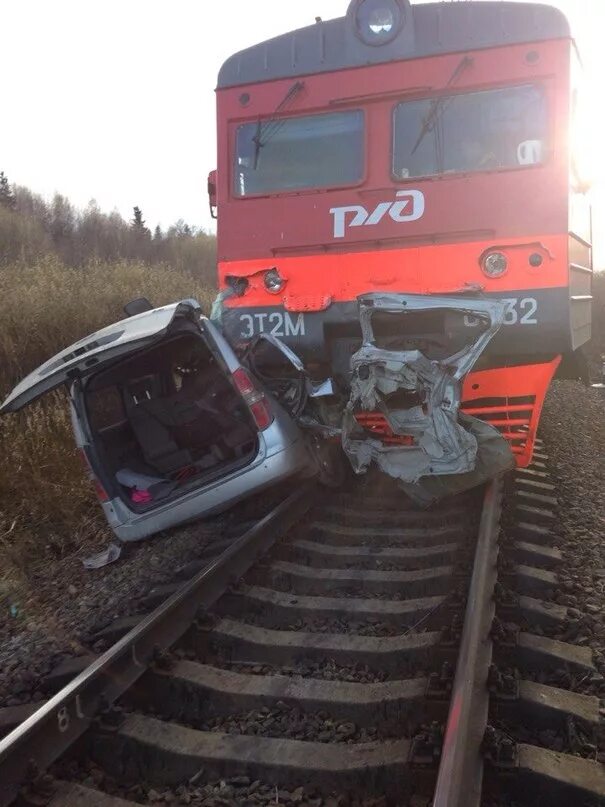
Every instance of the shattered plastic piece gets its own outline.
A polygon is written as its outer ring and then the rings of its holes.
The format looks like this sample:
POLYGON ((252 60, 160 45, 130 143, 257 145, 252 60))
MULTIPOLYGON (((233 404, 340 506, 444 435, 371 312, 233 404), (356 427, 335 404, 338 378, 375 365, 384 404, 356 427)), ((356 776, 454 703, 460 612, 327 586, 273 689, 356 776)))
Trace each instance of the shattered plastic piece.
POLYGON ((308 397, 316 398, 330 396, 334 394, 333 382, 331 378, 328 378, 316 385, 311 385, 311 390, 308 397))
POLYGON ((118 560, 121 554, 122 549, 120 545, 112 542, 106 549, 96 554, 90 556, 82 561, 84 567, 89 570, 102 568, 118 560))
POLYGON ((351 357, 352 374, 350 399, 343 417, 342 445, 356 473, 364 473, 373 461, 384 472, 402 482, 406 491, 412 493, 411 486, 421 487, 416 493, 419 500, 429 503, 449 493, 472 487, 512 467, 514 459, 507 443, 494 428, 475 418, 459 414, 462 380, 475 363, 503 322, 504 303, 455 297, 437 297, 428 295, 368 294, 359 298, 363 342, 360 350, 351 357), (466 318, 470 338, 455 354, 439 359, 429 359, 419 349, 402 350, 377 347, 371 320, 374 314, 395 314, 405 317, 410 313, 439 312, 454 312, 466 318), (354 416, 362 411, 382 414, 393 436, 404 438, 395 446, 392 441, 376 439, 362 428, 354 416))

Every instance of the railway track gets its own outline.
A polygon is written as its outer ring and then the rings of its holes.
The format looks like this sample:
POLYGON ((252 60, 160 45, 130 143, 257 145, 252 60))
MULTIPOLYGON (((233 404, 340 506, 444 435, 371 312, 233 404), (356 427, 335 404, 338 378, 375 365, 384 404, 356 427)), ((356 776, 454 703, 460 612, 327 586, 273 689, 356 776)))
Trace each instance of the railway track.
MULTIPOLYGON (((563 641, 570 622, 567 609, 553 603, 561 554, 552 546, 557 504, 541 454, 531 468, 425 511, 417 510, 392 489, 367 484, 321 498, 313 486, 301 488, 174 592, 159 592, 165 598, 154 612, 113 626, 102 635, 107 642, 131 628, 37 711, 0 741, 0 806, 13 803, 106 807, 127 807, 132 803, 354 805, 407 804, 417 807, 474 807, 480 805, 593 805, 605 802, 605 772, 597 758, 599 699, 588 692, 595 675, 590 649, 563 641)), ((57 672, 56 682, 74 671, 57 672)))

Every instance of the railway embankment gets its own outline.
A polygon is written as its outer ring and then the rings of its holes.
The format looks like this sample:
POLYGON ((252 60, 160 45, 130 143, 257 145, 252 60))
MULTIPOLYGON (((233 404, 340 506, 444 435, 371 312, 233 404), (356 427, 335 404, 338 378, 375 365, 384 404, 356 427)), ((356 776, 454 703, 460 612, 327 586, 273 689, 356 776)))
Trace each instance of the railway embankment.
MULTIPOLYGON (((364 547, 370 533, 386 540, 370 496, 365 504, 357 494, 345 507, 328 506, 335 523, 321 524, 322 536, 299 537, 277 549, 271 567, 262 562, 240 589, 235 587, 207 625, 199 618, 192 633, 198 642, 192 656, 179 650, 171 659, 168 675, 184 681, 188 712, 178 720, 189 733, 220 732, 228 746, 246 746, 250 771, 236 772, 232 764, 223 779, 212 769, 187 776, 188 784, 150 781, 140 790, 120 787, 96 761, 74 769, 60 767, 61 777, 140 803, 244 804, 380 805, 380 786, 352 801, 343 790, 305 784, 309 759, 300 760, 300 774, 276 790, 263 782, 270 781, 273 762, 260 753, 274 741, 325 744, 330 748, 317 757, 317 771, 344 748, 393 747, 403 765, 400 746, 411 741, 418 755, 417 734, 397 718, 396 729, 363 701, 351 703, 347 687, 364 686, 364 697, 402 677, 372 657, 401 639, 401 625, 391 618, 420 600, 400 600, 392 586, 403 582, 410 598, 440 593, 425 588, 441 570, 424 567, 430 553, 451 552, 450 547, 428 545, 399 547, 400 535, 379 552, 364 547), (217 713, 191 713, 192 671, 197 659, 204 659, 205 687, 230 694, 217 713), (366 590, 363 610, 389 607, 389 619, 352 617, 351 585, 363 579, 366 586, 390 584, 388 591, 366 590), (268 597, 267 574, 274 589, 269 610, 240 609, 242 598, 268 597), (301 708, 292 698, 314 703, 329 691, 330 709, 301 708), (306 614, 329 583, 329 596, 320 614, 306 614), (286 631, 290 643, 279 642, 267 657, 279 631, 286 631), (346 614, 334 613, 334 586, 342 597, 339 608, 346 614), (234 634, 234 614, 240 619, 242 631, 234 634), (325 662, 326 648, 339 664, 325 662), (293 680, 304 688, 297 696, 293 680), (274 688, 284 679, 283 693, 274 688), (245 693, 238 688, 245 677, 245 693)), ((540 448, 534 470, 512 478, 502 525, 497 614, 492 630, 495 664, 490 673, 490 755, 501 754, 507 742, 514 743, 525 775, 557 787, 557 774, 568 785, 580 771, 602 778, 597 762, 605 761, 597 714, 605 706, 605 517, 602 457, 605 434, 605 396, 572 382, 557 382, 551 389, 542 421, 540 448), (540 721, 517 716, 507 688, 514 683, 519 708, 541 702, 540 721), (551 766, 558 753, 566 764, 551 766), (530 523, 520 525, 519 510, 530 523)), ((213 524, 193 528, 143 544, 116 565, 87 576, 95 583, 72 595, 46 600, 48 622, 34 626, 66 656, 103 651, 128 627, 128 619, 166 594, 177 577, 191 575, 259 513, 244 508, 213 524)), ((8 678, 22 682, 10 697, 17 702, 46 697, 38 682, 58 660, 49 661, 48 646, 33 641, 23 661, 11 665, 8 678)), ((462 623, 440 623, 438 610, 404 634, 405 657, 430 641, 435 626, 445 630, 440 647, 447 653, 449 630, 454 646, 462 623)), ((417 682, 424 666, 416 658, 401 680, 417 682)), ((142 722, 168 718, 144 703, 142 722)), ((119 730, 126 737, 136 719, 131 716, 119 730)), ((583 789, 602 792, 603 782, 594 780, 583 789)), ((430 729, 420 746, 432 748, 430 729)), ((494 782, 500 785, 501 757, 494 782)), ((161 665, 153 675, 164 681, 161 665)), ((426 807, 420 796, 410 803, 426 807)), ((461 556, 458 574, 467 569, 461 556)), ((209 749, 199 757, 215 758, 209 749)))
MULTIPOLYGON (((12 706, 41 700, 46 696, 40 686, 43 677, 63 659, 81 654, 90 633, 115 619, 132 615, 149 591, 175 578, 181 566, 211 553, 239 529, 240 508, 227 516, 168 534, 132 547, 116 564, 91 572, 83 568, 82 561, 87 549, 82 546, 68 556, 55 560, 47 557, 32 580, 29 594, 5 606, 0 613, 0 706, 12 706)), ((541 430, 560 502, 560 518, 556 527, 557 539, 567 561, 561 571, 564 585, 556 596, 560 603, 575 609, 576 623, 569 623, 569 635, 594 648, 596 665, 604 678, 602 695, 605 699, 605 461, 605 394, 573 382, 554 382, 547 398, 541 430)))
POLYGON ((274 490, 260 501, 244 503, 224 515, 157 536, 150 540, 125 546, 117 562, 95 570, 85 570, 82 560, 91 552, 91 546, 82 546, 56 560, 47 557, 30 572, 28 586, 20 589, 19 595, 6 602, 0 613, 0 708, 40 702, 47 697, 43 683, 45 676, 63 662, 95 650, 93 635, 117 619, 127 619, 145 609, 151 592, 153 598, 162 597, 165 588, 191 575, 190 567, 207 561, 224 549, 225 545, 274 504, 280 490, 274 490))
POLYGON ((564 563, 560 570, 561 586, 555 597, 558 603, 570 609, 571 618, 566 635, 568 641, 592 647, 596 666, 603 679, 600 688, 600 697, 605 697, 605 394, 601 391, 585 387, 576 382, 554 382, 548 395, 541 423, 542 438, 549 457, 549 469, 556 485, 559 504, 558 522, 553 529, 557 537, 557 543, 564 556, 564 563))

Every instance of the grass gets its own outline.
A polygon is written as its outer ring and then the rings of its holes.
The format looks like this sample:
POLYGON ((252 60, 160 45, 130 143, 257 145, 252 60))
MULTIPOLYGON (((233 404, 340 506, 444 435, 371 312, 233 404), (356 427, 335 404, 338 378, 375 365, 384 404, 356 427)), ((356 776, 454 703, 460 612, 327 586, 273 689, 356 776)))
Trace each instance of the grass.
MULTIPOLYGON (((26 583, 29 571, 50 556, 59 557, 77 547, 108 539, 109 531, 74 446, 66 395, 61 391, 49 395, 21 412, 0 418, 0 595, 26 583)), ((146 295, 156 306, 188 297, 197 297, 208 312, 214 292, 198 283, 188 275, 167 267, 124 262, 111 264, 93 263, 81 269, 67 268, 55 257, 45 257, 29 265, 15 264, 0 268, 0 398, 4 398, 16 382, 64 347, 103 326, 122 318, 124 302, 146 295)))

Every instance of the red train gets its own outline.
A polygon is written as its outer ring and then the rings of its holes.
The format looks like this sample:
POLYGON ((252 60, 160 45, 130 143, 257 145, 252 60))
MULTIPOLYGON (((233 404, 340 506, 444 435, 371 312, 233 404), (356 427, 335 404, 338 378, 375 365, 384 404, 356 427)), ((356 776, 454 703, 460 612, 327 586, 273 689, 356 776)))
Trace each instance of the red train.
MULTIPOLYGON (((264 331, 282 338, 302 357, 315 382, 331 378, 335 395, 322 411, 323 421, 335 423, 349 404, 353 366, 362 342, 360 306, 373 316, 367 337, 377 350, 418 351, 430 361, 441 361, 461 384, 459 411, 495 425, 506 439, 521 466, 529 465, 544 396, 557 369, 576 375, 582 374, 581 346, 591 337, 591 208, 573 164, 571 131, 580 93, 580 64, 566 18, 555 8, 531 3, 474 1, 412 5, 406 0, 352 0, 345 17, 293 31, 235 54, 223 65, 218 78, 218 169, 209 176, 210 204, 218 210, 219 285, 224 292, 223 325, 228 337, 245 341, 264 331), (471 372, 463 374, 458 358, 492 328, 480 351, 474 349, 471 372), (498 311, 484 304, 500 301, 498 311)), ((416 438, 389 423, 389 408, 356 407, 357 425, 386 444, 411 445, 416 438)), ((426 415, 426 395, 414 401, 426 415)), ((415 403, 399 403, 407 412, 415 403)))

